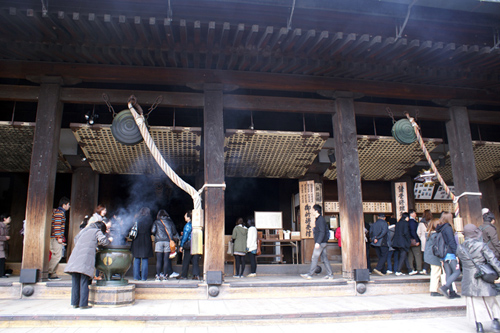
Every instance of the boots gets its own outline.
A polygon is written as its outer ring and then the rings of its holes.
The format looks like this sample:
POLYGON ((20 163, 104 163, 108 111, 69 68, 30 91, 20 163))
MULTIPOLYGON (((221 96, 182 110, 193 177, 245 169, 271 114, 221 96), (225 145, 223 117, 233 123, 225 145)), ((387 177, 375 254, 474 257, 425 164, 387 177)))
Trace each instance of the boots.
POLYGON ((500 332, 500 323, 498 319, 496 318, 494 318, 492 323, 492 327, 494 331, 500 332))
POLYGON ((480 322, 476 322, 476 332, 480 333, 484 333, 484 330, 482 324, 480 322))
POLYGON ((460 298, 462 297, 453 290, 450 290, 449 293, 449 298, 453 299, 456 298, 460 298))

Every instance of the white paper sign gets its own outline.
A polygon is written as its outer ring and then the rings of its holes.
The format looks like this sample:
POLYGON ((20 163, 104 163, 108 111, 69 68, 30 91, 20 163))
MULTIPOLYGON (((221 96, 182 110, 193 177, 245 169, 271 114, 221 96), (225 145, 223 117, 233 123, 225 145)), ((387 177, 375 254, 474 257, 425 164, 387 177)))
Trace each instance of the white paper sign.
POLYGON ((260 212, 256 211, 254 212, 255 220, 255 225, 257 229, 282 229, 282 212, 260 212))

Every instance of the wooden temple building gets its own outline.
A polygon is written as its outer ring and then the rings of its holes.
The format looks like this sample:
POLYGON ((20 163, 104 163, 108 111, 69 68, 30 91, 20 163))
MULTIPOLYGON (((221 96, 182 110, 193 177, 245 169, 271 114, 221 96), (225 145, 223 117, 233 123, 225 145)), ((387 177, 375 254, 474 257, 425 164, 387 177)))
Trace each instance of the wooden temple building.
MULTIPOLYGON (((41 278, 47 277, 51 215, 61 196, 72 198, 67 222, 69 251, 81 220, 101 202, 112 212, 132 203, 147 205, 151 194, 154 212, 163 207, 172 214, 181 232, 183 212, 193 208, 191 198, 167 181, 143 144, 128 146, 117 143, 109 129, 116 115, 127 106, 128 97, 133 94, 147 113, 150 132, 165 159, 180 176, 200 190, 207 183, 202 193, 204 216, 204 271, 224 271, 224 234, 230 234, 236 218, 257 211, 282 211, 284 230, 299 230, 301 223, 295 201, 301 181, 314 181, 321 190, 316 202, 322 202, 329 221, 338 221, 342 231, 342 272, 351 278, 355 269, 366 268, 364 233, 365 222, 378 212, 396 215, 398 201, 396 184, 405 184, 406 208, 431 208, 437 215, 451 200, 436 200, 438 184, 428 193, 415 192, 414 177, 429 167, 419 144, 399 145, 391 135, 393 123, 408 114, 418 122, 426 146, 446 182, 454 187, 455 194, 482 192, 482 196, 466 194, 459 199, 460 214, 465 223, 481 224, 481 208, 487 207, 499 217, 500 165, 500 2, 472 0, 209 0, 0 0, 0 159, 1 211, 12 215, 9 263, 21 263, 21 269, 38 269, 41 278), (24 238, 18 233, 26 219, 24 238)), ((307 253, 310 239, 303 239, 301 251, 307 253)))

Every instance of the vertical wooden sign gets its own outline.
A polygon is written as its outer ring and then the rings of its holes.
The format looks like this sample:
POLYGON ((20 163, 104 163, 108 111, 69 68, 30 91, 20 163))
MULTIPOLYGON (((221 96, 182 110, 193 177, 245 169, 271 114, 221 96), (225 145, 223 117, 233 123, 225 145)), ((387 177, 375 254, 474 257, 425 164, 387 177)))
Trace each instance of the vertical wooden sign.
POLYGON ((313 234, 312 230, 314 227, 315 220, 312 216, 312 208, 315 203, 315 186, 314 179, 310 181, 303 181, 299 182, 300 209, 300 225, 301 239, 313 238, 313 234))
POLYGON ((395 190, 396 212, 396 217, 398 221, 400 219, 402 214, 406 212, 408 212, 408 204, 407 183, 405 182, 394 182, 395 190))

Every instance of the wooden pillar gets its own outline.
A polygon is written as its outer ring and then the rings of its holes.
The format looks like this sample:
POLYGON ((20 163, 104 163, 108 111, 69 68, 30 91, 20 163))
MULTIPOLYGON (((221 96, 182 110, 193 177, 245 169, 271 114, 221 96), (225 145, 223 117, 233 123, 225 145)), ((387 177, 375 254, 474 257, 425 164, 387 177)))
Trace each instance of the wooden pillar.
MULTIPOLYGON (((203 136, 204 142, 203 146, 204 166, 204 184, 223 185, 225 180, 224 165, 224 142, 223 111, 223 96, 222 85, 216 84, 206 84, 204 87, 204 117, 203 136)), ((224 187, 206 187, 204 194, 205 247, 204 256, 204 274, 208 271, 220 271, 224 272, 224 224, 225 220, 224 191, 224 187)))
POLYGON ((72 176, 71 199, 70 220, 70 224, 68 232, 68 253, 67 257, 69 258, 70 253, 74 246, 74 238, 80 230, 79 227, 80 223, 86 215, 91 215, 97 205, 99 181, 99 175, 94 172, 90 167, 80 167, 75 169, 72 176))
POLYGON ((61 78, 45 78, 40 87, 32 152, 26 210, 26 225, 22 269, 39 269, 39 277, 48 278, 49 245, 54 192, 62 115, 62 104, 59 99, 61 78))
POLYGON ((23 237, 19 232, 23 227, 23 220, 25 220, 28 181, 28 176, 23 173, 11 173, 12 191, 12 202, 10 212, 12 220, 10 228, 9 252, 8 261, 11 262, 22 262, 23 237))
POLYGON ((357 140, 356 123, 355 118, 353 98, 341 97, 336 99, 334 104, 336 113, 333 117, 333 123, 335 147, 335 155, 337 163, 337 175, 338 191, 340 210, 340 225, 342 232, 342 269, 344 277, 349 278, 353 278, 355 269, 366 269, 366 254, 364 236, 364 228, 361 184, 357 140))
MULTIPOLYGON (((455 194, 459 195, 465 192, 479 192, 479 188, 471 138, 470 127, 467 110, 466 106, 450 106, 449 111, 451 120, 446 123, 446 127, 450 152, 454 185, 455 187, 455 194)), ((463 219, 464 225, 471 223, 477 225, 482 225, 481 204, 481 200, 480 196, 472 195, 466 195, 460 198, 459 203, 460 215, 463 219)))

